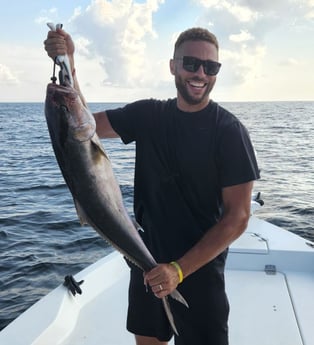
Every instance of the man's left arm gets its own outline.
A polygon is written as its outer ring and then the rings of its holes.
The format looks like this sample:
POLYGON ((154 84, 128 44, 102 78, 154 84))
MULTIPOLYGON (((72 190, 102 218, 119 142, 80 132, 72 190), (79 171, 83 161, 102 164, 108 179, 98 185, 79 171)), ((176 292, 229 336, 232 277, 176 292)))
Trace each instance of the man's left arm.
POLYGON ((251 194, 252 192, 253 182, 246 183, 229 187, 225 187, 222 192, 224 212, 220 221, 214 226, 206 232, 202 239, 183 256, 177 261, 183 272, 185 278, 215 258, 221 253, 235 240, 243 233, 247 226, 250 215, 251 194))
MULTIPOLYGON (((193 246, 185 255, 177 260, 180 267, 185 278, 215 258, 221 253, 235 240, 243 233, 247 226, 250 215, 251 196, 253 185, 253 181, 245 183, 223 188, 222 193, 224 211, 221 220, 214 226, 207 231, 200 241, 193 246)), ((163 297, 169 294, 177 287, 179 280, 177 269, 173 265, 167 264, 160 264, 152 270, 145 274, 145 280, 152 288, 157 297, 163 297), (160 284, 164 288, 160 292, 160 284)))

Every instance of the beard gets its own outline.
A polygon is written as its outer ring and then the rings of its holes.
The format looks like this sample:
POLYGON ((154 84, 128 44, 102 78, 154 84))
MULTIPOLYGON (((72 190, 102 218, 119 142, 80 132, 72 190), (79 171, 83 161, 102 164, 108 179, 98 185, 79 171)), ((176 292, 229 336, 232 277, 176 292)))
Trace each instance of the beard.
MULTIPOLYGON (((207 81, 203 91, 202 95, 198 96, 194 96, 190 94, 186 85, 186 83, 179 75, 175 75, 175 83, 177 90, 186 103, 190 105, 195 105, 200 104, 209 99, 209 95, 214 86, 215 82, 215 79, 212 83, 207 81)), ((193 78, 195 79, 190 79, 198 82, 204 82, 204 81, 198 78, 193 78)))

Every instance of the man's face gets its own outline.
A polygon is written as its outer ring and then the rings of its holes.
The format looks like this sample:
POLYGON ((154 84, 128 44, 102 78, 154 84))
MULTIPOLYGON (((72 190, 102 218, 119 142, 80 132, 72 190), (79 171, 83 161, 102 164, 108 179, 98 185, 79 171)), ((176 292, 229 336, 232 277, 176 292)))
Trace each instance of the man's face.
POLYGON ((218 54, 217 49, 214 44, 212 44, 206 41, 185 41, 178 49, 175 54, 175 59, 170 61, 170 66, 171 72, 175 77, 175 82, 178 94, 178 105, 181 110, 188 111, 195 111, 203 109, 209 103, 209 95, 216 81, 216 76, 205 74, 202 64, 195 72, 186 71, 183 67, 183 56, 193 57, 204 60, 218 61, 218 54))

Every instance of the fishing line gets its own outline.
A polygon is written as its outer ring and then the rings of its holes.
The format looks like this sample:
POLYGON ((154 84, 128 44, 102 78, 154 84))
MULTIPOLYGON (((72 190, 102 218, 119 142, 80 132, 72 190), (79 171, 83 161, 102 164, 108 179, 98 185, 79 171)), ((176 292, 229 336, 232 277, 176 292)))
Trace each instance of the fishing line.
POLYGON ((55 84, 57 79, 56 75, 55 77, 56 71, 56 65, 57 55, 54 59, 53 70, 53 76, 50 78, 53 83, 55 84))

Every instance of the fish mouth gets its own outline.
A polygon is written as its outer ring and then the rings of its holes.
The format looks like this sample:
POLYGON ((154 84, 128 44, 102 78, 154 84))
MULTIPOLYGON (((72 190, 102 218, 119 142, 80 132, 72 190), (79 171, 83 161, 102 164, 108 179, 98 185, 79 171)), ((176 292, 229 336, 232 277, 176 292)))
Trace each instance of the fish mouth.
POLYGON ((62 85, 54 83, 49 83, 47 86, 47 93, 63 92, 61 93, 66 94, 70 95, 73 94, 77 94, 77 92, 74 88, 69 85, 62 85))
POLYGON ((75 102, 75 100, 78 96, 78 92, 72 87, 70 86, 66 86, 54 83, 49 83, 47 86, 46 96, 46 100, 50 100, 49 101, 56 106, 59 104, 63 104, 64 106, 69 107, 70 104, 75 102))

